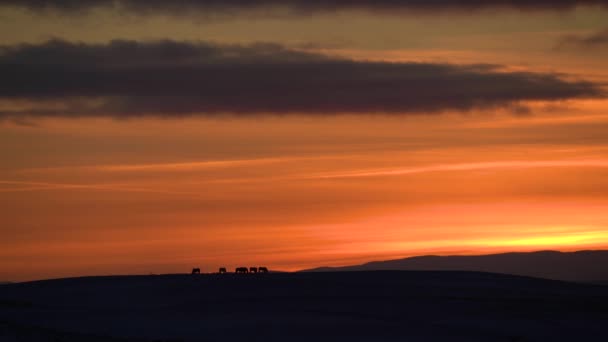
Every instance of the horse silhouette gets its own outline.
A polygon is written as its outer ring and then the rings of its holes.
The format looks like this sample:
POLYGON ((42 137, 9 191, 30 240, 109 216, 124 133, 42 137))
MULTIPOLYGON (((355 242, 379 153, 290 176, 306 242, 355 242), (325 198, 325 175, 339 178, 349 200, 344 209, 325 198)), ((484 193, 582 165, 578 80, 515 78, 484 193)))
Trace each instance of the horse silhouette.
POLYGON ((193 276, 195 274, 200 274, 200 268, 193 268, 192 271, 193 276))
POLYGON ((257 273, 258 271, 257 267, 250 267, 249 269, 249 273, 257 273))
POLYGON ((238 267, 235 269, 235 273, 240 274, 238 273, 245 274, 249 273, 249 271, 247 267, 238 267))
POLYGON ((221 267, 220 269, 219 267, 219 272, 220 274, 224 274, 228 272, 227 271, 225 267, 221 267))
POLYGON ((259 273, 268 273, 268 271, 267 267, 259 267, 258 270, 259 273))

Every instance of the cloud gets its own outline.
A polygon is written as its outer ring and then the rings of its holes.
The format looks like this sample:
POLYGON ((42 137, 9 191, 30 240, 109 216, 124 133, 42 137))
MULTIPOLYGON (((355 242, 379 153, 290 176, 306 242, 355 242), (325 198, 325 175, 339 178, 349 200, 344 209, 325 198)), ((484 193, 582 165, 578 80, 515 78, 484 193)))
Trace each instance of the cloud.
POLYGON ((562 38, 558 43, 556 47, 557 49, 570 48, 604 48, 608 47, 608 28, 588 35, 568 35, 562 38))
POLYGON ((357 61, 288 49, 277 44, 223 45, 203 42, 195 43, 169 41, 143 42, 118 40, 105 44, 87 44, 53 40, 38 45, 26 44, 0 47, 0 103, 16 102, 27 103, 29 107, 0 107, 0 117, 71 116, 107 116, 126 117, 148 115, 180 116, 231 113, 240 115, 274 113, 330 114, 335 113, 432 113, 446 111, 466 111, 478 108, 512 107, 529 100, 553 101, 603 96, 603 91, 592 82, 568 80, 559 74, 524 72, 507 72, 493 65, 461 65, 422 63, 400 63, 357 61))
POLYGON ((3 0, 0 4, 19 7, 37 11, 59 11, 65 13, 73 13, 85 10, 108 7, 140 14, 154 13, 173 14, 179 14, 219 12, 234 12, 252 10, 264 10, 277 7, 286 9, 294 14, 346 10, 354 10, 381 11, 392 13, 403 10, 410 11, 433 11, 451 10, 462 11, 479 10, 491 8, 510 8, 520 10, 560 10, 569 9, 582 5, 606 5, 608 2, 604 0, 462 0, 458 1, 448 0, 302 0, 159 0, 49 0, 45 1, 33 0, 3 0))
POLYGON ((369 170, 360 170, 349 172, 332 173, 307 176, 307 178, 316 179, 353 178, 372 177, 399 176, 435 172, 448 172, 488 170, 530 169, 533 168, 608 168, 608 160, 595 160, 541 160, 529 161, 521 160, 466 163, 444 164, 427 166, 413 167, 393 168, 369 170))

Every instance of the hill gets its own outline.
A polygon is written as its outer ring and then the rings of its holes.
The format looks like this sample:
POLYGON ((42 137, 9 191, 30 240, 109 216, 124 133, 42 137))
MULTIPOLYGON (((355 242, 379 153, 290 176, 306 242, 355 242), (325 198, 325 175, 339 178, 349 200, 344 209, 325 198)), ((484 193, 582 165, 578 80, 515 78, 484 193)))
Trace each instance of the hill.
POLYGON ((184 275, 101 277, 66 279, 13 284, 0 287, 0 341, 85 341, 241 341, 246 340, 277 341, 539 341, 608 340, 608 330, 604 328, 608 318, 608 287, 475 272, 455 272, 380 271, 368 272, 289 273, 258 275, 184 275))
POLYGON ((601 284, 608 284, 608 251, 587 251, 569 252, 541 251, 528 253, 509 253, 474 256, 423 256, 392 260, 371 262, 361 265, 338 267, 324 267, 306 270, 301 272, 319 272, 393 270, 442 270, 486 272, 517 275, 576 282, 587 282, 601 284))

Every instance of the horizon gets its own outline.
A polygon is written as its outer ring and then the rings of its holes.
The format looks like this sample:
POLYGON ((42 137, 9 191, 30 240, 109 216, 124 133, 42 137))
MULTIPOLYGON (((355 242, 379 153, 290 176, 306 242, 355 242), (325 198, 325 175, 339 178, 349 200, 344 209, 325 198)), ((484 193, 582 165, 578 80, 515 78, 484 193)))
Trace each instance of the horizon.
MULTIPOLYGON (((522 255, 554 253, 561 254, 592 253, 604 252, 608 253, 608 250, 596 249, 588 250, 567 250, 569 251, 551 250, 517 251, 493 253, 489 254, 424 254, 398 257, 394 259, 378 260, 369 260, 356 264, 319 265, 306 268, 291 270, 276 269, 271 267, 267 267, 270 272, 277 273, 295 273, 307 271, 314 271, 324 269, 339 269, 345 267, 353 267, 362 266, 370 264, 404 260, 410 259, 432 257, 448 258, 453 257, 480 257, 518 254, 522 255)), ((191 273, 191 269, 185 269, 180 272, 162 273, 149 272, 145 273, 136 273, 132 274, 124 273, 90 274, 69 275, 59 276, 61 277, 22 279, 18 280, 12 279, 0 279, 0 284, 10 284, 54 280, 82 278, 134 276, 156 276, 179 275, 187 275, 191 273)), ((200 269, 200 274, 206 274, 208 275, 217 274, 220 267, 226 268, 230 275, 236 267, 265 266, 263 265, 250 265, 246 263, 240 263, 233 266, 218 265, 218 267, 194 265, 191 267, 200 269)), ((459 271, 466 271, 475 272, 477 271, 463 269, 459 271)), ((596 281, 608 281, 608 280, 598 279, 596 281)), ((519 274, 509 274, 516 276, 519 274)), ((431 271, 439 271, 434 269, 431 271)))
POLYGON ((0 2, 0 206, 0 278, 12 281, 92 274, 178 273, 207 265, 236 267, 240 261, 288 271, 424 255, 483 255, 510 252, 608 250, 608 2, 600 0, 526 1, 355 1, 253 0, 150 2, 136 0, 96 1, 10 1, 0 2))

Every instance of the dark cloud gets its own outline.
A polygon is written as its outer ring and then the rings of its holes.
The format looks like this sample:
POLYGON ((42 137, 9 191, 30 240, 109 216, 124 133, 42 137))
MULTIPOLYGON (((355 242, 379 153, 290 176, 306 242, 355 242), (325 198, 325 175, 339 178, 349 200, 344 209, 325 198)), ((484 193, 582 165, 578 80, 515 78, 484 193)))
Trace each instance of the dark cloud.
POLYGON ((349 10, 354 9, 376 11, 410 10, 418 11, 457 10, 467 11, 491 8, 511 8, 521 10, 560 10, 573 8, 580 5, 607 5, 608 1, 604 0, 461 0, 457 1, 451 0, 170 0, 55 0, 0 0, 1 4, 26 8, 33 10, 56 10, 68 13, 102 7, 112 7, 137 13, 155 12, 179 14, 192 13, 192 11, 215 12, 228 12, 276 7, 286 8, 295 13, 307 13, 321 11, 349 10))
POLYGON ((600 48, 608 47, 608 28, 601 31, 593 33, 589 35, 568 35, 562 38, 558 43, 557 47, 558 49, 567 48, 600 48))
POLYGON ((106 44, 84 44, 55 40, 39 45, 22 45, 0 48, 0 101, 20 101, 34 104, 35 108, 4 110, 3 117, 27 114, 31 116, 76 115, 106 115, 119 116, 164 115, 174 116, 199 114, 234 113, 238 114, 287 113, 329 114, 334 113, 405 113, 438 112, 450 110, 465 111, 477 108, 512 107, 526 100, 559 100, 602 96, 600 88, 592 82, 567 80, 556 74, 501 71, 498 67, 489 65, 471 65, 463 66, 446 64, 367 62, 336 58, 292 50, 274 44, 228 45, 166 41, 150 42, 116 41, 106 44))

